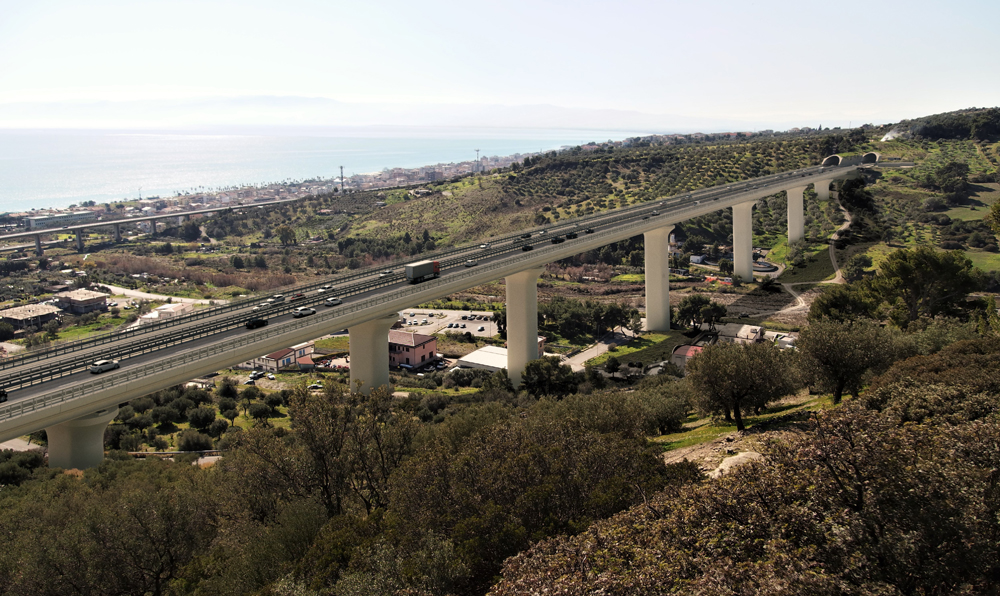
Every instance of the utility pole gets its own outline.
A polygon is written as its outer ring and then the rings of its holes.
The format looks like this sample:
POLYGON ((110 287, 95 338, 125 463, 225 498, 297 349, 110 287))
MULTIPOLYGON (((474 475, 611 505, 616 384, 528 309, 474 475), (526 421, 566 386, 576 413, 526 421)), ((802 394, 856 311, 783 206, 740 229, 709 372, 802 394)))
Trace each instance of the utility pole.
POLYGON ((341 191, 342 195, 344 191, 344 181, 343 166, 340 166, 340 171, 341 191))

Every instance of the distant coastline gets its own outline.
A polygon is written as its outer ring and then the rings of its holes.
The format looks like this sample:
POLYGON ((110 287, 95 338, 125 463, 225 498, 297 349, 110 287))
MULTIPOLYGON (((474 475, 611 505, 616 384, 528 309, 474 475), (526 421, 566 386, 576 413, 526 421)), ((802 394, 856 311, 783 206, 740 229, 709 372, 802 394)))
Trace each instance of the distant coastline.
POLYGON ((0 130, 0 211, 11 212, 63 208, 89 200, 99 204, 134 200, 155 196, 164 197, 286 184, 306 180, 338 181, 342 164, 345 177, 374 173, 435 170, 450 177, 456 164, 475 162, 477 148, 485 169, 500 167, 528 155, 586 143, 622 139, 633 133, 622 131, 547 129, 422 129, 418 127, 369 127, 349 130, 353 136, 254 135, 108 130, 0 130))

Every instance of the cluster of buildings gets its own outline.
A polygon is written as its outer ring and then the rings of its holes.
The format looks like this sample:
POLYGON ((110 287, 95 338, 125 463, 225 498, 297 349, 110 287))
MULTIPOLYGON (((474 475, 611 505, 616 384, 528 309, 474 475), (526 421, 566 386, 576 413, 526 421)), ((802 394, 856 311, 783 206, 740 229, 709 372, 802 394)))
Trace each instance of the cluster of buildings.
POLYGON ((792 334, 769 331, 760 326, 735 323, 713 326, 703 324, 699 335, 692 344, 686 344, 675 347, 669 361, 684 372, 687 362, 702 352, 707 346, 719 343, 751 344, 768 342, 776 344, 780 349, 794 349, 796 336, 792 334))
POLYGON ((0 321, 10 324, 14 329, 26 331, 39 330, 48 322, 57 318, 64 313, 79 315, 94 312, 104 312, 108 310, 107 294, 84 289, 58 292, 49 300, 43 303, 18 306, 0 310, 0 321))

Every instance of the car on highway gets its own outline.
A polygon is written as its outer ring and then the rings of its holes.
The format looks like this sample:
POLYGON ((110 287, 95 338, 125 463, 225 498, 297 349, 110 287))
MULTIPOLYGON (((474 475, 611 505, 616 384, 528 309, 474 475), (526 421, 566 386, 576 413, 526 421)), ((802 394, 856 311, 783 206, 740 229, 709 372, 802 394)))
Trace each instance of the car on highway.
POLYGON ((382 277, 392 275, 392 271, 390 270, 382 270, 379 275, 382 277))
POLYGON ((657 211, 650 212, 652 216, 657 216, 661 214, 657 211))
POLYGON ((527 233, 520 236, 523 239, 529 239, 531 238, 531 234, 530 233, 527 233))
POLYGON ((267 301, 272 302, 283 301, 285 297, 283 294, 277 294, 267 301))
POLYGON ((475 260, 471 259, 465 261, 464 266, 467 267, 471 267, 476 265, 479 263, 475 260))
POLYGON ((588 228, 583 231, 587 234, 591 234, 595 232, 594 231, 592 228, 588 228))
POLYGON ((570 232, 565 235, 566 239, 576 239, 578 236, 578 234, 574 232, 570 232))
POLYGON ((272 303, 268 302, 264 302, 250 309, 254 312, 267 309, 271 307, 272 303))
POLYGON ((304 293, 297 293, 295 294, 289 298, 289 302, 303 299, 306 297, 304 293))
POLYGON ((90 372, 96 374, 119 368, 119 362, 115 360, 109 360, 104 359, 100 360, 97 360, 92 363, 89 368, 90 372))
POLYGON ((4 402, 8 401, 8 394, 6 390, 4 389, 0 389, 0 403, 4 403, 4 402))
POLYGON ((255 318, 247 321, 245 325, 247 329, 255 329, 268 325, 268 320, 259 318, 255 318))
POLYGON ((327 306, 335 306, 343 303, 342 299, 335 297, 330 297, 325 300, 324 304, 327 306))
POLYGON ((491 244, 489 243, 484 243, 479 246, 480 249, 487 249, 491 247, 491 244))
POLYGON ((299 307, 294 310, 292 314, 294 318, 298 318, 315 314, 316 310, 310 307, 299 307))
POLYGON ((533 250, 533 246, 529 244, 526 244, 522 246, 522 251, 526 251, 525 252, 533 250))

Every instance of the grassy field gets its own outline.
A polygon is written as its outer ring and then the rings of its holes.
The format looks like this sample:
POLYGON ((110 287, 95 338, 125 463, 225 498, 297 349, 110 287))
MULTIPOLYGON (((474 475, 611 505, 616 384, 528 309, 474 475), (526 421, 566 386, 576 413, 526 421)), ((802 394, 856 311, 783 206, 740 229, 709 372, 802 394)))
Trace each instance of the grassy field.
POLYGON ((349 339, 349 335, 340 335, 317 340, 315 343, 315 347, 327 350, 342 351, 348 351, 350 342, 349 339))
MULTIPOLYGON (((690 415, 681 431, 652 438, 651 442, 661 446, 665 452, 709 442, 736 431, 736 426, 720 419, 690 415)), ((765 425, 779 417, 797 413, 818 411, 831 407, 831 401, 825 396, 811 396, 803 394, 777 403, 766 409, 758 416, 743 416, 744 424, 748 429, 757 426, 765 425)))
POLYGON ((648 333, 634 339, 626 345, 620 346, 613 352, 606 352, 590 360, 585 364, 595 366, 602 366, 610 356, 615 355, 619 360, 640 362, 644 365, 669 359, 674 348, 690 340, 691 339, 679 331, 671 331, 667 333, 648 333))

